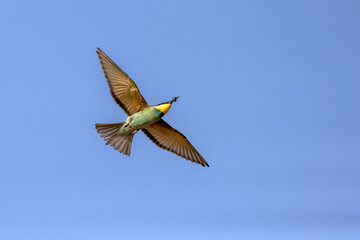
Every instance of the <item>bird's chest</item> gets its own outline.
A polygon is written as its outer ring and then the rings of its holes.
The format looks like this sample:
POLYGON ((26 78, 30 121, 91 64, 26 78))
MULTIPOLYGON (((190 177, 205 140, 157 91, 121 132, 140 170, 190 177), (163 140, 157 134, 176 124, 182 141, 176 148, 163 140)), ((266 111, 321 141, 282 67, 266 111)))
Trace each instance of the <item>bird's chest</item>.
POLYGON ((152 124, 161 119, 161 118, 163 114, 158 110, 154 108, 145 108, 145 109, 132 115, 128 117, 127 122, 129 119, 129 123, 133 129, 138 129, 144 128, 152 124))

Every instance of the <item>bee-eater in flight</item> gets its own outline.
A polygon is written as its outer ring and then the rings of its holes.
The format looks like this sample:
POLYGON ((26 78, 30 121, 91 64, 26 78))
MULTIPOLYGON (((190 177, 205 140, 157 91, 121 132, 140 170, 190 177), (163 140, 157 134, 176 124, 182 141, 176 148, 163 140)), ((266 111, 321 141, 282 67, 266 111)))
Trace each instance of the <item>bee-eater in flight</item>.
POLYGON ((99 47, 97 53, 110 89, 110 92, 115 101, 125 112, 128 116, 125 122, 109 124, 95 124, 97 132, 107 141, 105 145, 110 145, 116 150, 126 155, 130 155, 131 146, 133 137, 138 130, 142 130, 148 138, 158 146, 164 149, 174 153, 181 157, 196 163, 200 164, 205 167, 210 165, 205 160, 187 139, 185 136, 165 122, 162 118, 169 110, 171 106, 178 98, 177 96, 170 101, 152 106, 148 104, 141 94, 135 82, 110 59, 99 47))

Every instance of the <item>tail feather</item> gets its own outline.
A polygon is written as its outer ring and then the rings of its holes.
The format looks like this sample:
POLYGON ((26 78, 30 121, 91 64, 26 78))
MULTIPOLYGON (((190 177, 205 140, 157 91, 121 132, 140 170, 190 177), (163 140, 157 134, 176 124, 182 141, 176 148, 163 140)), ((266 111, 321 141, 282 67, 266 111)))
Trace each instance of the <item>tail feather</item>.
POLYGON ((104 138, 105 141, 107 141, 106 145, 110 145, 116 150, 126 155, 130 155, 132 141, 133 139, 134 133, 133 133, 126 135, 119 135, 118 132, 121 127, 124 123, 115 123, 113 124, 95 124, 96 129, 100 136, 104 138))

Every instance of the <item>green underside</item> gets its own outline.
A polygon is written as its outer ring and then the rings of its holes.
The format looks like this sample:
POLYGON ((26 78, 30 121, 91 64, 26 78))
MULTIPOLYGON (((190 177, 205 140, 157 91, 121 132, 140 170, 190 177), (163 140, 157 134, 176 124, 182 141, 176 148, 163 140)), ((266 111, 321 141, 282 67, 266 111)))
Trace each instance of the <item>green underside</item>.
POLYGON ((160 120, 163 115, 163 113, 157 109, 153 107, 148 107, 143 110, 136 113, 128 117, 126 121, 120 129, 119 132, 120 135, 125 135, 137 130, 140 129, 144 128, 160 120))

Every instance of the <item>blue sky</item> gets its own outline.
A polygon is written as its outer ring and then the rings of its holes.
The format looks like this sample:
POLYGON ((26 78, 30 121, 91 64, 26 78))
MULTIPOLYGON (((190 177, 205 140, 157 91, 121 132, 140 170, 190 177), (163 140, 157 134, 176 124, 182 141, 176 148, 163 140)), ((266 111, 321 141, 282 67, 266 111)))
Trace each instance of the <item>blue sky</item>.
POLYGON ((0 10, 1 31, 0 88, 1 123, 0 146, 0 239, 289 239, 355 239, 359 236, 360 216, 360 67, 360 3, 355 1, 83 1, 6 1, 0 10), (100 47, 132 77, 149 103, 156 104, 181 95, 164 119, 188 138, 210 164, 211 168, 203 168, 157 147, 140 132, 135 136, 130 157, 123 156, 106 145, 94 129, 94 123, 123 122, 127 117, 111 97, 96 54, 96 47, 100 47))

